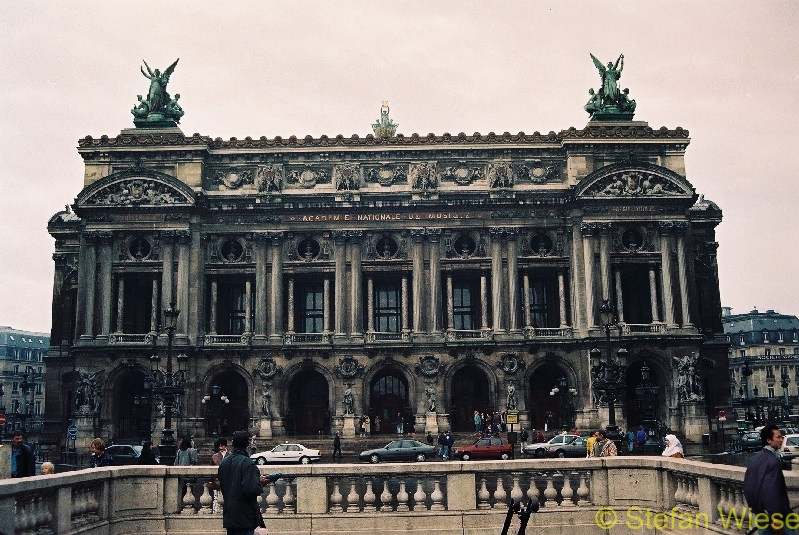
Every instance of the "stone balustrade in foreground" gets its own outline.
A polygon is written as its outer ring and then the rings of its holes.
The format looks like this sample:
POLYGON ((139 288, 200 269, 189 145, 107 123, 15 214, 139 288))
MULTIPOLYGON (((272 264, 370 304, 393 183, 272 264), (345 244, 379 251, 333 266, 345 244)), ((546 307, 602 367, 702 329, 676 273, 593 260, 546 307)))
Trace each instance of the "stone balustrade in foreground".
MULTIPOLYGON (((284 478, 266 487, 259 501, 270 533, 288 534, 379 533, 385 535, 414 531, 439 534, 498 535, 501 530, 509 500, 537 498, 542 507, 530 520, 526 533, 540 532, 571 534, 581 530, 592 533, 607 532, 596 523, 618 521, 612 532, 647 531, 742 534, 749 530, 748 519, 736 522, 747 514, 742 491, 744 468, 659 457, 620 457, 608 459, 576 459, 403 463, 371 465, 346 464, 288 465, 262 467, 262 472, 282 471, 284 478)), ((225 501, 215 500, 208 484, 217 472, 212 466, 179 467, 129 466, 86 470, 0 482, 0 533, 19 535, 79 534, 94 535, 159 534, 223 534, 221 512, 225 501)), ((799 475, 786 471, 792 504, 799 504, 799 475)), ((509 532, 516 533, 517 519, 509 532)))

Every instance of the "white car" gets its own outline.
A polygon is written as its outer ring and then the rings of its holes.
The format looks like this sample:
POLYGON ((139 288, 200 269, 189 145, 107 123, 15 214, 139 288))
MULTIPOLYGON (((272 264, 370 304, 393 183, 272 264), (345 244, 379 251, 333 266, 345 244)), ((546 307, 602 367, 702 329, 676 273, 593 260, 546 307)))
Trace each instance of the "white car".
POLYGON ((259 465, 282 463, 293 463, 308 464, 314 461, 318 461, 321 459, 320 450, 309 449, 302 445, 297 443, 285 443, 277 446, 268 451, 254 453, 250 457, 259 465))

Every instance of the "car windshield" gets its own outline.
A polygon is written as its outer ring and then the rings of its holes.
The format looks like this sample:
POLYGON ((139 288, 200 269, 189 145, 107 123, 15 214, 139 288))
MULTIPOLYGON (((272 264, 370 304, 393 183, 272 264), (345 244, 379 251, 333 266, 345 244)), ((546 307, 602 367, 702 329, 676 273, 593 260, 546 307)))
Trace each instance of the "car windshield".
POLYGON ((793 446, 799 446, 799 436, 792 436, 787 438, 787 444, 793 446))
POLYGON ((283 452, 287 450, 287 447, 284 445, 279 445, 272 449, 273 452, 283 452))
POLYGON ((395 440, 386 445, 385 449, 398 449, 402 447, 402 441, 400 440, 395 440))

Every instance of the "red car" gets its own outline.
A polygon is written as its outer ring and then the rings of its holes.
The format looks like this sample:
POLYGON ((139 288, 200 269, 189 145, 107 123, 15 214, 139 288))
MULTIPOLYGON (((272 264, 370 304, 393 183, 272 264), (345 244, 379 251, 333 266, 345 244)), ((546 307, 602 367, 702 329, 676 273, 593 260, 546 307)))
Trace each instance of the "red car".
POLYGON ((507 440, 500 438, 483 438, 478 440, 472 445, 456 448, 452 453, 452 455, 465 461, 472 459, 499 459, 506 460, 511 458, 513 451, 513 446, 508 443, 507 440))

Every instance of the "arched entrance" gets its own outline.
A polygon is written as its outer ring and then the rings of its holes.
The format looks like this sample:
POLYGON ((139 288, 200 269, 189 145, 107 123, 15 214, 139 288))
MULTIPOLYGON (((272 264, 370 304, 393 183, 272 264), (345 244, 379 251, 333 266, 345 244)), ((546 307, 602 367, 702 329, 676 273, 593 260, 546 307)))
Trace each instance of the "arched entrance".
POLYGON ((209 396, 209 400, 205 404, 205 424, 207 436, 212 436, 216 433, 228 437, 238 430, 249 430, 250 425, 249 400, 249 391, 245 379, 237 372, 233 370, 226 370, 216 375, 209 383, 208 390, 203 394, 209 396), (225 404, 220 398, 223 394, 229 402, 225 404), (215 395, 214 391, 219 391, 215 395))
POLYGON ((563 368, 554 362, 549 362, 542 365, 533 371, 530 378, 530 419, 531 425, 534 429, 551 431, 566 428, 573 424, 570 420, 573 400, 569 396, 569 388, 574 386, 567 381, 569 376, 563 368), (562 379, 566 379, 565 388, 561 388, 562 379), (555 387, 559 390, 554 392, 555 387))
POLYGON ((152 435, 152 402, 150 384, 145 384, 146 374, 140 370, 131 370, 124 374, 118 379, 114 397, 115 417, 115 441, 126 443, 139 443, 143 440, 149 440, 152 435))
POLYGON ((330 428, 329 387, 327 379, 320 372, 313 370, 303 370, 295 375, 291 382, 289 390, 288 408, 285 424, 287 433, 293 435, 316 435, 322 433, 329 434, 330 428))
POLYGON ((488 379, 483 371, 476 366, 464 366, 454 374, 452 381, 452 393, 450 401, 450 418, 453 431, 474 431, 474 410, 492 412, 496 409, 491 403, 488 379))
POLYGON ((396 370, 385 370, 373 379, 370 386, 371 398, 370 417, 375 432, 392 433, 397 430, 397 425, 401 420, 404 424, 403 430, 407 432, 414 423, 414 416, 409 404, 409 392, 408 383, 403 374, 396 370), (380 429, 377 428, 376 420, 379 416, 380 429))
POLYGON ((640 425, 644 425, 649 430, 655 423, 664 421, 665 415, 661 409, 664 397, 663 376, 662 372, 652 359, 643 359, 632 363, 628 366, 625 377, 627 387, 626 391, 625 410, 628 428, 636 430, 640 425))

